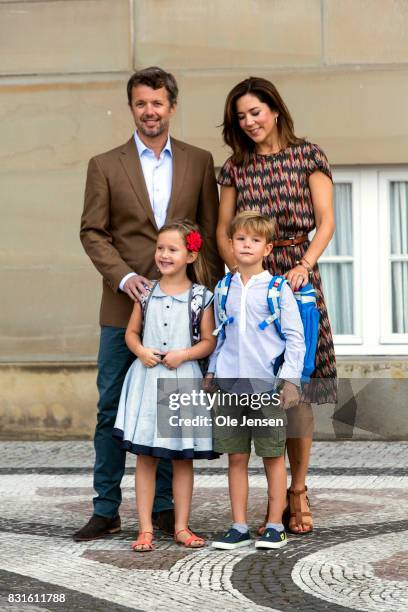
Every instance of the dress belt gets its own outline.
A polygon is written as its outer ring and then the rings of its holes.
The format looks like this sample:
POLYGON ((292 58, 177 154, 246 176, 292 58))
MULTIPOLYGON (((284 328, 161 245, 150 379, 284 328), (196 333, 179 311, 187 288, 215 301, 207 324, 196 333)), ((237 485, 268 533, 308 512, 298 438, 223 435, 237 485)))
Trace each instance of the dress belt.
POLYGON ((288 239, 281 240, 277 240, 273 241, 273 248, 289 246, 293 247, 297 245, 307 241, 309 239, 308 234, 304 234, 306 235, 293 236, 288 239))

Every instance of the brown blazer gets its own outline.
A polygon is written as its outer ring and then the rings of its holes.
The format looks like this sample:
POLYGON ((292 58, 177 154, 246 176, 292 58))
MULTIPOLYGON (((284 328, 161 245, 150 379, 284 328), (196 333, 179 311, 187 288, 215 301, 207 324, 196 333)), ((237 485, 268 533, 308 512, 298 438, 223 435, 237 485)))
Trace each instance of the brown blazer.
MULTIPOLYGON (((158 231, 146 186, 135 142, 133 136, 126 144, 90 159, 85 192, 84 209, 81 220, 80 238, 86 252, 103 278, 103 291, 100 312, 100 324, 126 328, 133 306, 131 299, 119 289, 119 283, 127 273, 134 271, 150 279, 158 278, 158 271, 154 262, 155 245, 158 231)), ((208 250, 208 256, 213 278, 213 285, 224 274, 224 266, 217 252, 215 235, 219 202, 212 155, 206 151, 171 138, 173 161, 173 174, 172 191, 165 222, 187 218, 200 224, 208 250)))

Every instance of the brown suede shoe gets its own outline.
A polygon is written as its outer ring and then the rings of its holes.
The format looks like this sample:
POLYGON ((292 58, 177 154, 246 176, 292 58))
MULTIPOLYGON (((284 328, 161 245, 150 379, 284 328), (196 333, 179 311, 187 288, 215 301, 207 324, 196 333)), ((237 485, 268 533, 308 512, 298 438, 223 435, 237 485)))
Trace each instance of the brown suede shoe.
POLYGON ((119 533, 121 530, 121 521, 119 516, 112 518, 105 517, 94 514, 85 526, 73 534, 73 539, 76 541, 85 541, 92 540, 104 537, 105 535, 119 533))
POLYGON ((160 512, 153 512, 152 515, 153 526, 160 529, 162 531, 167 534, 174 535, 174 522, 175 524, 174 509, 167 509, 160 512))

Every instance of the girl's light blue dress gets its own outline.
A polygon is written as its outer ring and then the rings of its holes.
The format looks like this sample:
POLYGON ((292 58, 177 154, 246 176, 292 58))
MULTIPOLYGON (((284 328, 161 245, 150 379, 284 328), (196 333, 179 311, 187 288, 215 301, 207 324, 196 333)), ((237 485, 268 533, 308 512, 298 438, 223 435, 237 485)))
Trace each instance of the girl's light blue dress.
MULTIPOLYGON (((159 409, 161 413, 159 428, 157 423, 158 405, 158 379, 165 379, 166 392, 169 386, 175 391, 183 391, 200 388, 202 374, 197 361, 185 361, 178 369, 170 370, 160 363, 152 368, 147 368, 137 358, 128 371, 123 384, 113 435, 122 448, 133 453, 171 459, 210 459, 220 456, 212 451, 213 443, 210 428, 195 427, 177 428, 161 427, 173 413, 162 401, 159 409), (170 430, 170 438, 166 435, 170 430)), ((152 293, 147 310, 143 333, 143 345, 162 352, 191 347, 189 301, 189 290, 181 294, 170 296, 164 293, 158 283, 152 293)), ((212 304, 213 294, 207 289, 205 299, 205 309, 212 304)), ((183 407, 179 414, 183 414, 183 407)))

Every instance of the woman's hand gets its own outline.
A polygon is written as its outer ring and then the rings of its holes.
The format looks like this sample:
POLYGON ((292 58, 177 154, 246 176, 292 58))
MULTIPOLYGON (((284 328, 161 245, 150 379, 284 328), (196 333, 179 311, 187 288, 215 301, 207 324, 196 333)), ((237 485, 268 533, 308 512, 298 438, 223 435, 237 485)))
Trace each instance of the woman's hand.
POLYGON ((218 250, 220 255, 224 262, 231 271, 235 268, 237 263, 233 254, 229 237, 229 226, 236 213, 237 196, 237 192, 234 186, 221 186, 220 203, 218 214, 218 221, 216 233, 218 250))
POLYGON ((202 382, 202 389, 209 392, 214 391, 216 388, 214 380, 214 373, 207 373, 203 379, 202 382))
POLYGON ((289 381, 285 381, 282 387, 281 394, 280 392, 281 398, 281 405, 285 410, 298 405, 300 400, 300 397, 298 387, 289 381))
POLYGON ((309 273, 306 267, 301 264, 299 264, 287 272, 284 276, 290 284, 292 291, 296 291, 303 286, 306 285, 309 280, 309 273))
POLYGON ((166 354, 161 352, 157 349, 142 347, 138 352, 138 357, 144 366, 148 368, 152 368, 162 361, 159 355, 164 355, 166 354))
POLYGON ((189 356, 188 349, 182 349, 178 350, 173 350, 166 353, 162 361, 163 365, 165 365, 170 370, 178 368, 185 361, 189 360, 189 356))

